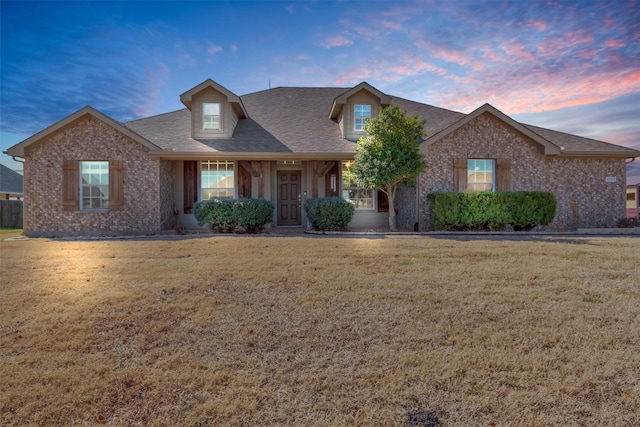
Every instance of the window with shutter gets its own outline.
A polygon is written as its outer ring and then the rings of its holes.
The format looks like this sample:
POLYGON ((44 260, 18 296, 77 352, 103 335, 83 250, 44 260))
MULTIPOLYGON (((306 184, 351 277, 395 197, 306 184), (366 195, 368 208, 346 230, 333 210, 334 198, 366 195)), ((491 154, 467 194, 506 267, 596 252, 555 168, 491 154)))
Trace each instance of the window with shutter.
POLYGON ((80 210, 106 210, 109 206, 109 185, 110 181, 109 174, 109 161, 80 161, 80 210))

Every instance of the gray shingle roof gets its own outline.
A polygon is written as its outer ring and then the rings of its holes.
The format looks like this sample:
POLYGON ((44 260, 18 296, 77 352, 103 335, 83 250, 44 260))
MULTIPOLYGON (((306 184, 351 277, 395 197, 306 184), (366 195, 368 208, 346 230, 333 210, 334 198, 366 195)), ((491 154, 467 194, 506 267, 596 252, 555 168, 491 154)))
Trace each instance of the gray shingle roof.
POLYGON ((19 194, 23 194, 23 176, 4 165, 0 163, 0 193, 19 194))
MULTIPOLYGON (((240 96, 249 118, 239 120, 232 138, 222 139, 195 139, 191 137, 191 112, 185 109, 125 123, 125 126, 161 148, 166 152, 193 154, 227 152, 242 153, 353 153, 356 143, 342 137, 338 123, 329 117, 334 99, 351 88, 281 87, 240 96)), ((564 154, 630 155, 640 155, 637 151, 616 145, 529 125, 524 126, 559 147, 565 147, 564 154)), ((398 105, 410 115, 416 115, 427 120, 425 127, 428 136, 434 135, 464 118, 465 114, 401 98, 392 98, 392 102, 398 105)))

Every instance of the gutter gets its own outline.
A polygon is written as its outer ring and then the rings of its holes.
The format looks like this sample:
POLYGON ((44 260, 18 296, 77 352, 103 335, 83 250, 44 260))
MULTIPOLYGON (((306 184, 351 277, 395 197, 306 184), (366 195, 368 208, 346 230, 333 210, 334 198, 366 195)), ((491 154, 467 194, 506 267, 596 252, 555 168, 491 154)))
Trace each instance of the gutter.
POLYGON ((355 153, 307 152, 271 152, 269 153, 261 152, 181 152, 161 151, 163 152, 150 152, 149 155, 155 158, 159 158, 167 160, 196 160, 200 159, 207 160, 218 159, 231 160, 352 160, 355 153))

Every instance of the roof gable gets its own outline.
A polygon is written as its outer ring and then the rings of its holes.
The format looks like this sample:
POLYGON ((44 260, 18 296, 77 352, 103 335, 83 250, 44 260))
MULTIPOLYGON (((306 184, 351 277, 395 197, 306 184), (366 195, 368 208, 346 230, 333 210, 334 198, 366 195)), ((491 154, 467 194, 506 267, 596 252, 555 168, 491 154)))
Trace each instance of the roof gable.
POLYGON ((214 81, 208 78, 207 80, 180 95, 180 101, 191 111, 193 96, 208 88, 212 88, 226 96, 228 102, 234 105, 241 118, 245 118, 248 116, 240 97, 214 81))
POLYGON ((422 146, 422 150, 433 144, 472 121, 481 115, 487 113, 493 116, 499 120, 542 146, 546 155, 557 155, 561 154, 561 148, 555 144, 549 141, 498 110, 489 104, 485 104, 476 110, 439 132, 426 139, 422 146))
POLYGON ((86 116, 90 116, 95 118, 112 127, 130 138, 146 147, 151 151, 161 151, 161 148, 126 127, 108 116, 89 106, 86 106, 81 109, 17 144, 7 150, 6 154, 13 156, 22 157, 25 155, 25 148, 50 136, 52 136, 64 130, 86 116))
POLYGON ((363 90, 367 91, 380 100, 381 105, 385 106, 391 104, 391 97, 385 94, 366 82, 361 82, 361 83, 334 98, 334 99, 329 116, 332 119, 336 119, 340 113, 342 106, 346 104, 348 99, 353 95, 363 90))

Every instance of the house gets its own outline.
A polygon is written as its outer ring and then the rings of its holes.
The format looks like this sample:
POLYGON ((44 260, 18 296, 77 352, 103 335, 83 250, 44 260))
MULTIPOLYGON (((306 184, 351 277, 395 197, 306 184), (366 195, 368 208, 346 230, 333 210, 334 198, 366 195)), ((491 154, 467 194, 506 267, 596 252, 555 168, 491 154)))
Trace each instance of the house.
POLYGON ((0 164, 0 200, 19 199, 23 198, 23 176, 3 164, 0 164))
POLYGON ((397 198, 399 228, 429 230, 426 194, 433 191, 501 190, 541 190, 554 192, 558 200, 557 215, 550 227, 558 230, 580 227, 613 226, 625 213, 625 161, 640 155, 640 151, 519 123, 487 104, 468 115, 388 95, 365 82, 350 88, 282 87, 240 96, 209 79, 179 96, 184 109, 121 124, 91 107, 85 107, 7 150, 8 155, 25 158, 25 234, 36 235, 152 233, 179 227, 198 228, 193 212, 194 202, 212 197, 250 197, 271 199, 276 206, 272 227, 307 226, 303 203, 310 197, 340 196, 353 200, 357 209, 350 227, 386 227, 388 206, 383 193, 360 188, 350 172, 356 143, 367 118, 376 117, 381 109, 394 102, 410 114, 425 118, 428 138, 420 144, 428 166, 414 187, 404 187, 397 198))

